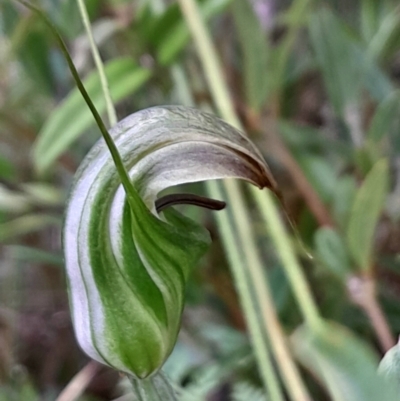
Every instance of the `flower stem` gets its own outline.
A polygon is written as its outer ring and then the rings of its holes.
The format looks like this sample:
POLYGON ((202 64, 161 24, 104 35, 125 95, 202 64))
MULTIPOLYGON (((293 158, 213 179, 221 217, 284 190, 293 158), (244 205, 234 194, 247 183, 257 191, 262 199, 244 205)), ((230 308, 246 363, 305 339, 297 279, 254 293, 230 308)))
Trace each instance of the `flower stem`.
POLYGON ((156 374, 148 378, 144 379, 137 379, 132 376, 129 376, 129 379, 132 385, 133 391, 133 395, 135 396, 135 400, 140 401, 179 401, 172 386, 170 385, 169 380, 162 371, 161 371, 156 374))
POLYGON ((56 27, 48 17, 41 9, 30 3, 24 0, 16 0, 20 3, 26 6, 26 7, 40 16, 48 27, 54 36, 67 63, 74 80, 80 92, 91 112, 109 150, 117 170, 122 183, 127 194, 138 199, 138 203, 141 200, 131 182, 120 155, 116 146, 102 119, 84 86, 80 78, 77 70, 68 51, 67 47, 56 27))
POLYGON ((392 334, 384 313, 377 299, 376 288, 376 283, 373 277, 368 274, 365 274, 361 276, 351 276, 347 281, 347 290, 353 302, 362 308, 368 317, 383 351, 386 352, 394 346, 396 342, 392 334))
POLYGON ((77 0, 78 5, 82 21, 86 30, 87 35, 89 40, 90 46, 97 70, 99 74, 102 89, 107 108, 107 112, 110 126, 114 126, 117 122, 117 118, 115 108, 112 101, 107 80, 104 69, 104 66, 102 61, 98 50, 94 40, 90 22, 87 10, 85 4, 83 0, 77 0))

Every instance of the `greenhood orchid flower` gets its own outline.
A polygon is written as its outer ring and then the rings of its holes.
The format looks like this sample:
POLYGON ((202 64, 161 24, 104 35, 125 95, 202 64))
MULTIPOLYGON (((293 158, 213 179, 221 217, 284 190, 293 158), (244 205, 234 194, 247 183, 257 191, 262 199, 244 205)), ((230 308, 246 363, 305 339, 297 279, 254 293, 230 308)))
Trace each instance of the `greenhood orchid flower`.
POLYGON ((128 199, 104 141, 100 140, 89 153, 77 172, 68 204, 64 229, 64 251, 73 323, 77 339, 83 350, 93 359, 139 378, 145 378, 158 370, 172 351, 178 334, 184 301, 185 286, 191 270, 207 249, 210 241, 209 234, 205 229, 168 206, 181 203, 190 203, 215 209, 222 209, 224 203, 190 195, 170 195, 157 199, 160 192, 175 185, 212 179, 237 178, 246 180, 261 188, 275 186, 271 173, 259 152, 243 134, 214 116, 194 109, 173 106, 147 109, 128 116, 111 129, 110 133, 139 196, 128 199))

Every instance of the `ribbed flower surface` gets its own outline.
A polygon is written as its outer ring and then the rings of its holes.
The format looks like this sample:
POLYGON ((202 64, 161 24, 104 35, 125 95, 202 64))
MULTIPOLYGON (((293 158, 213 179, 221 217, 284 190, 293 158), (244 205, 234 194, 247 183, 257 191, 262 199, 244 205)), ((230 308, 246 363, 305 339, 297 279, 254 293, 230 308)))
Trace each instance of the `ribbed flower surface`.
POLYGON ((158 370, 173 349, 178 333, 184 301, 185 287, 190 271, 208 248, 209 236, 207 231, 171 208, 158 215, 154 204, 159 192, 174 185, 211 179, 236 178, 247 180, 261 188, 275 185, 262 157, 249 140, 238 131, 214 116, 189 108, 173 106, 147 109, 129 116, 117 124, 110 132, 139 196, 127 198, 108 150, 103 140, 99 141, 88 154, 77 172, 68 204, 64 229, 64 251, 74 329, 80 346, 91 358, 127 373, 143 378, 158 370))

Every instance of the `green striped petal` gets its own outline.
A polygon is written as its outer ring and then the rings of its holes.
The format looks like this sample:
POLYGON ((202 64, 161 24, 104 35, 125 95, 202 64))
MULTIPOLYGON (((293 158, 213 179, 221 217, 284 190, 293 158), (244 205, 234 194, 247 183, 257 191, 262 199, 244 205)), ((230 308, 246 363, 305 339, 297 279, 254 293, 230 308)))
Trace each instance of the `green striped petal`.
POLYGON ((174 347, 179 329, 184 300, 185 286, 192 268, 206 251, 210 241, 208 231, 171 208, 158 214, 155 204, 159 192, 174 185, 211 179, 237 178, 249 181, 261 188, 276 186, 262 157, 251 142, 241 133, 218 118, 194 109, 172 106, 147 109, 129 116, 109 130, 139 196, 127 198, 108 150, 102 139, 91 150, 77 171, 67 208, 63 237, 70 301, 75 332, 80 346, 93 359, 140 378, 146 377, 159 369, 174 347))

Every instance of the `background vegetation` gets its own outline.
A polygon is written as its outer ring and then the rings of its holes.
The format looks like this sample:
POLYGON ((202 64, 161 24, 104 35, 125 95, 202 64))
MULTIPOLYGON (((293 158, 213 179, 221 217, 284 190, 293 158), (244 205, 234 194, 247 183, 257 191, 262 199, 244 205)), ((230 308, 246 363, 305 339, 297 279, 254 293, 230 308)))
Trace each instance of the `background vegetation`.
MULTIPOLYGON (((339 385, 367 389, 371 367, 395 344, 395 337, 400 331, 400 91, 400 9, 396 0, 309 0, 280 1, 268 0, 202 0, 197 3, 217 51, 217 59, 210 52, 206 58, 193 44, 194 22, 181 12, 178 3, 159 0, 87 0, 87 5, 97 46, 104 61, 111 94, 120 119, 137 110, 160 104, 187 104, 215 111, 227 120, 231 119, 219 102, 213 74, 220 67, 237 117, 270 165, 296 229, 286 224, 321 316, 342 326, 331 334, 330 344, 308 333, 297 292, 283 271, 288 261, 283 260, 253 196, 243 185, 242 193, 251 217, 253 242, 239 244, 246 256, 256 244, 281 325, 308 391, 314 400, 347 400, 332 389, 339 385), (207 70, 206 60, 219 61, 207 70)), ((89 363, 76 345, 69 316, 60 239, 63 211, 73 174, 82 159, 99 136, 92 117, 76 89, 59 48, 42 20, 14 1, 0 1, 0 361, 0 400, 55 400, 79 370, 84 393, 79 400, 132 400, 127 384, 112 370, 89 363)), ((221 216, 187 207, 185 213, 204 223, 214 238, 212 250, 192 274, 179 342, 164 369, 181 390, 181 400, 266 400, 265 379, 253 331, 248 336, 249 318, 241 306, 240 281, 229 269, 237 249, 228 247, 221 216)), ((40 3, 67 42, 76 65, 97 108, 106 116, 106 105, 76 2, 47 0, 40 3)), ((222 193, 230 213, 235 213, 236 199, 222 193)), ((274 343, 268 330, 260 336, 274 353, 274 343)), ((203 185, 192 185, 189 190, 204 194, 203 185)), ((59 401, 72 400, 69 389, 59 401)), ((285 390, 289 399, 295 399, 288 386, 285 390)))

